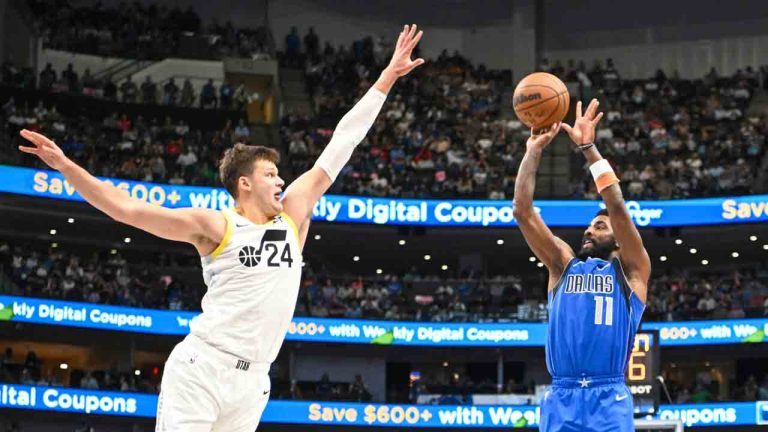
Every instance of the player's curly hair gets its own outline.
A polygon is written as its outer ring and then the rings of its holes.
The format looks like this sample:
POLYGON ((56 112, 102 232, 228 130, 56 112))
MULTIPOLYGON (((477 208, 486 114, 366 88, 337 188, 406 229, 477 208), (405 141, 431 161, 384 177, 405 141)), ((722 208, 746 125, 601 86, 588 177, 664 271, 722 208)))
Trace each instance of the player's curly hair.
POLYGON ((220 180, 232 197, 237 199, 237 184, 239 177, 250 175, 253 171, 255 161, 264 160, 272 162, 277 165, 280 159, 279 153, 274 149, 262 146, 248 145, 241 143, 236 143, 233 147, 226 150, 220 161, 219 170, 219 176, 220 180))

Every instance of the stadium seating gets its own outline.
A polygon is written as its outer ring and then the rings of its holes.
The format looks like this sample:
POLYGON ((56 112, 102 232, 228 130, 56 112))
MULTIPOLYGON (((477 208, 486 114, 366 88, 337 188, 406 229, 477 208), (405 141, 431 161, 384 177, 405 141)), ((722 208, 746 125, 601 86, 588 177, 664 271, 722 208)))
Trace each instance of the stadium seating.
MULTIPOLYGON (((320 267, 315 270, 311 264, 306 267, 295 315, 302 316, 445 322, 472 322, 495 321, 507 322, 544 321, 547 317, 543 294, 545 288, 535 276, 518 274, 492 275, 465 274, 454 277, 418 274, 415 270, 404 274, 346 275, 320 267)), ((0 246, 0 268, 10 281, 4 290, 8 294, 148 308, 179 310, 198 310, 205 289, 196 263, 192 260, 160 253, 151 265, 151 260, 128 262, 119 254, 92 253, 88 255, 67 252, 60 247, 46 250, 25 245, 13 245, 2 242, 0 246)), ((756 317, 768 315, 768 269, 733 266, 731 270, 706 271, 700 268, 678 269, 652 277, 649 287, 649 301, 644 320, 667 321, 756 317)))

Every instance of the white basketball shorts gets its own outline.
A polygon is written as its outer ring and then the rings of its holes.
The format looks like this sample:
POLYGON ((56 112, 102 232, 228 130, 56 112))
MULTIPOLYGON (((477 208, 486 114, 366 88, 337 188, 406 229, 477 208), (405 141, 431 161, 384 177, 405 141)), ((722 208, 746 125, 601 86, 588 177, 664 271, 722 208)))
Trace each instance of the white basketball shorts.
POLYGON ((192 335, 188 336, 174 348, 166 363, 161 383, 161 390, 158 402, 156 421, 156 432, 254 432, 269 398, 270 386, 268 363, 251 363, 220 351, 192 335))

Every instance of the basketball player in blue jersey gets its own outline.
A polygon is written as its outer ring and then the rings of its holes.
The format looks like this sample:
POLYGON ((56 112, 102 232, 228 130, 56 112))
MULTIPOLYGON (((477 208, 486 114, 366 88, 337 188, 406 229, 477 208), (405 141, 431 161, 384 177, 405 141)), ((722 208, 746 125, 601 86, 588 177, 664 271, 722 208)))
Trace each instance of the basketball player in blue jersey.
POLYGON ((580 101, 577 105, 575 125, 556 124, 544 133, 529 138, 515 186, 514 213, 524 237, 534 253, 549 269, 548 294, 549 318, 546 347, 546 365, 554 381, 541 400, 540 431, 559 431, 621 432, 634 430, 632 396, 623 381, 633 343, 645 306, 648 280, 651 270, 650 260, 623 200, 618 178, 594 145, 595 129, 603 114, 597 113, 598 103, 594 98, 582 116, 580 101), (543 151, 562 127, 589 161, 591 171, 606 207, 595 216, 585 231, 577 254, 562 240, 554 235, 535 211, 532 203, 536 174, 543 151))
POLYGON ((208 288, 202 303, 203 312, 190 322, 190 334, 174 348, 165 365, 157 408, 156 432, 254 432, 269 398, 270 388, 268 372, 279 351, 293 315, 301 276, 302 254, 314 205, 331 185, 374 122, 390 90, 398 79, 424 63, 424 59, 411 59, 411 54, 423 35, 414 25, 404 27, 398 38, 391 61, 371 88, 339 122, 330 141, 313 167, 297 179, 282 193, 284 183, 277 171, 278 153, 273 149, 239 143, 226 151, 219 168, 220 179, 236 202, 235 208, 221 211, 199 208, 168 209, 134 198, 111 184, 100 181, 66 157, 56 144, 41 134, 25 130, 20 134, 33 145, 20 147, 21 151, 37 156, 50 167, 59 171, 85 200, 114 219, 163 238, 192 244, 200 254, 204 280, 208 288))

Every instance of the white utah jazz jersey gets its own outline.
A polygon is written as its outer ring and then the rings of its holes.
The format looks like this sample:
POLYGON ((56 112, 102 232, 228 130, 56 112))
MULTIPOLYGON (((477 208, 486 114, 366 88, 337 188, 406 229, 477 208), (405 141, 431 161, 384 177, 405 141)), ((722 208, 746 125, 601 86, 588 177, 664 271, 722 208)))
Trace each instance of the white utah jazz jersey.
POLYGON ((204 279, 208 289, 202 301, 202 314, 194 318, 190 324, 191 333, 220 350, 252 362, 273 362, 278 353, 292 318, 300 284, 302 261, 298 232, 294 223, 287 214, 281 213, 270 222, 262 225, 255 224, 232 210, 223 210, 227 223, 226 234, 218 248, 211 254, 201 259, 204 279))

